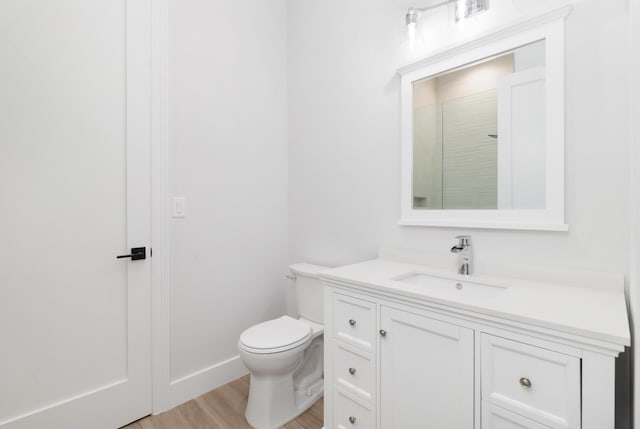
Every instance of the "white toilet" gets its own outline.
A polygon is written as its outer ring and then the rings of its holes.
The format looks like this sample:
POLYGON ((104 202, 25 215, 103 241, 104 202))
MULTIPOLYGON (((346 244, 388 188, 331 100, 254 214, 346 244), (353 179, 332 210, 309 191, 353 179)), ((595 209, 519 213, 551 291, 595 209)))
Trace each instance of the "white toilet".
POLYGON ((250 327, 241 334, 238 344, 240 355, 244 363, 251 373, 250 392, 245 416, 248 422, 257 429, 274 429, 293 419, 310 407, 323 393, 323 288, 316 274, 327 267, 308 264, 293 264, 289 268, 293 275, 295 296, 300 319, 296 319, 288 316, 284 316, 250 327))

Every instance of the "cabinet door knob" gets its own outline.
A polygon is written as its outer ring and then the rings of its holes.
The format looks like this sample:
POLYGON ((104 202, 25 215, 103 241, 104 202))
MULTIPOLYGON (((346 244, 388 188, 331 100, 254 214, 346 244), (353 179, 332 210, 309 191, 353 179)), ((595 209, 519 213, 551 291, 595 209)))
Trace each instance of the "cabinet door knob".
POLYGON ((387 333, 387 331, 382 329, 379 332, 382 337, 386 337, 387 333))
POLYGON ((356 373, 356 369, 352 367, 348 369, 349 373, 352 375, 354 375, 356 373))
POLYGON ((520 378, 519 382, 522 387, 526 389, 530 389, 532 386, 532 385, 531 381, 527 378, 523 378, 525 377, 521 378, 520 378))
POLYGON ((351 424, 355 424, 356 421, 356 417, 352 416, 349 417, 349 421, 351 424))
POLYGON ((349 323, 352 326, 356 325, 357 322, 355 321, 357 320, 351 319, 350 318, 349 323))

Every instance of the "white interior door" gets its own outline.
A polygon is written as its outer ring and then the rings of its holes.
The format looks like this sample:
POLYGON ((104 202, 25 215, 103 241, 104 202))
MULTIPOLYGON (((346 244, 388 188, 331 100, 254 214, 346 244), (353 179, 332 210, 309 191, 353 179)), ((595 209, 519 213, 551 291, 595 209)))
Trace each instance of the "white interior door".
POLYGON ((544 209, 546 194, 545 187, 546 178, 545 153, 545 88, 546 70, 544 65, 509 74, 500 79, 498 90, 498 138, 497 142, 498 174, 498 209, 544 209))
POLYGON ((150 246, 150 106, 151 0, 1 0, 0 5, 0 426, 4 429, 116 428, 151 412, 150 311, 150 260, 115 259, 132 248, 150 246))

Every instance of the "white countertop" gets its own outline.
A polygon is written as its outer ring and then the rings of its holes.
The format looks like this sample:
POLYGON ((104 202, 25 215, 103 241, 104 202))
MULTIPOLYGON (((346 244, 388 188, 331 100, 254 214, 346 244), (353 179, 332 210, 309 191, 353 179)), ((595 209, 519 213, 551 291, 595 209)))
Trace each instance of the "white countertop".
POLYGON ((623 288, 618 285, 603 285, 603 287, 580 287, 567 282, 547 282, 524 280, 511 277, 496 277, 484 275, 461 276, 444 269, 382 259, 368 261, 322 271, 320 277, 326 280, 352 284, 375 291, 395 294, 471 311, 481 314, 521 322, 570 334, 624 346, 630 346, 630 335, 626 303, 623 288), (451 293, 439 293, 421 285, 392 280, 408 273, 419 273, 452 279, 456 281, 508 286, 504 291, 493 297, 474 298, 452 297, 451 293))

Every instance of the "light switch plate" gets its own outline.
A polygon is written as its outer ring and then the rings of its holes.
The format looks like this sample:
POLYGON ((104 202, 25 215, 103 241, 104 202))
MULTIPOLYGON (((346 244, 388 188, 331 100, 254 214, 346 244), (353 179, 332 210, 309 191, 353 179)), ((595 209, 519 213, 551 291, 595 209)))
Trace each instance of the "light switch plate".
POLYGON ((184 197, 173 197, 172 212, 173 217, 176 218, 182 218, 186 217, 186 198, 184 197))

